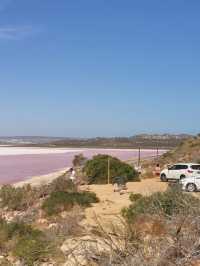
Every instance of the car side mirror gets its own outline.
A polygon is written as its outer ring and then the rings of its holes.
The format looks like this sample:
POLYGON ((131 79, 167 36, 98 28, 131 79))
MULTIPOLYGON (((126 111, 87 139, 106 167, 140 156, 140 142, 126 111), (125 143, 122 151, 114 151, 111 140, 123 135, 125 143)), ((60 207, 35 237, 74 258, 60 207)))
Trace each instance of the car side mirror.
POLYGON ((170 170, 171 166, 172 165, 167 165, 167 169, 170 170))

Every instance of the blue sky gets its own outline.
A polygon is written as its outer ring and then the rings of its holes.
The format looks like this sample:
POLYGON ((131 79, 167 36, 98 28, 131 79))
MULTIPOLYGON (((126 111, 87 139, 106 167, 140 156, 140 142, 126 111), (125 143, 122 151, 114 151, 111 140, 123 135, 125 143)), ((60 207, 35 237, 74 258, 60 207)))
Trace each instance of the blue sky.
POLYGON ((96 136, 128 136, 139 133, 194 133, 199 133, 200 98, 200 1, 172 0, 161 1, 157 0, 50 0, 0 0, 0 124, 0 135, 38 135, 61 136, 89 137, 96 136))

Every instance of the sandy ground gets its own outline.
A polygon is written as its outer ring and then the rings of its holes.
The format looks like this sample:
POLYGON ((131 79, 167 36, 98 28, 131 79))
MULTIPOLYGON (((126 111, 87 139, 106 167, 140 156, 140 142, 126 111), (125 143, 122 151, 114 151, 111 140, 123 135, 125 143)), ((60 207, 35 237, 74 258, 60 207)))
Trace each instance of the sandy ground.
POLYGON ((118 217, 122 208, 129 206, 130 202, 129 197, 130 193, 139 193, 143 195, 149 195, 155 192, 161 191, 165 191, 167 187, 167 183, 160 182, 159 178, 155 178, 151 179, 146 179, 139 182, 132 182, 127 184, 128 190, 121 196, 118 192, 113 191, 113 185, 91 185, 86 187, 82 187, 82 189, 87 189, 90 191, 95 192, 101 202, 94 204, 91 208, 87 208, 85 212, 86 218, 86 223, 91 224, 89 225, 94 225, 96 219, 100 219, 104 224, 109 223, 113 221, 113 219, 118 217))

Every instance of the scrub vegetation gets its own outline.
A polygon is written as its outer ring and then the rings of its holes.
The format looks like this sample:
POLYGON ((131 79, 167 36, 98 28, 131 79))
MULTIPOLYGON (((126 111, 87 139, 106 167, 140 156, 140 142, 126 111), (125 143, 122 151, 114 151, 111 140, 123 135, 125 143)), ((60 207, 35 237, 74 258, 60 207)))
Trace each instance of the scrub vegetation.
POLYGON ((110 180, 112 183, 114 178, 120 176, 124 177, 127 181, 139 181, 139 176, 137 172, 133 167, 126 163, 121 161, 117 158, 106 155, 97 155, 92 158, 92 159, 87 161, 83 169, 84 172, 88 179, 88 183, 91 184, 106 184, 108 181, 108 166, 109 168, 110 176, 110 180))

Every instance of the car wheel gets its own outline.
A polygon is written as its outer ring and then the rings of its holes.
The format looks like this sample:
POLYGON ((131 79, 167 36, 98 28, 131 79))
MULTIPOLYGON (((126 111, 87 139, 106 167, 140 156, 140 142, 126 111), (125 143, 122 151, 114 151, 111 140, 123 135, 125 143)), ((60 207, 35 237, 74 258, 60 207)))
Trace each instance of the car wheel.
POLYGON ((167 182, 168 181, 166 175, 165 174, 161 174, 161 181, 163 182, 167 182))
POLYGON ((186 178, 186 176, 185 175, 181 175, 180 178, 180 180, 186 178))
POLYGON ((195 192, 196 190, 196 185, 192 183, 190 183, 186 186, 186 190, 189 192, 195 192))

